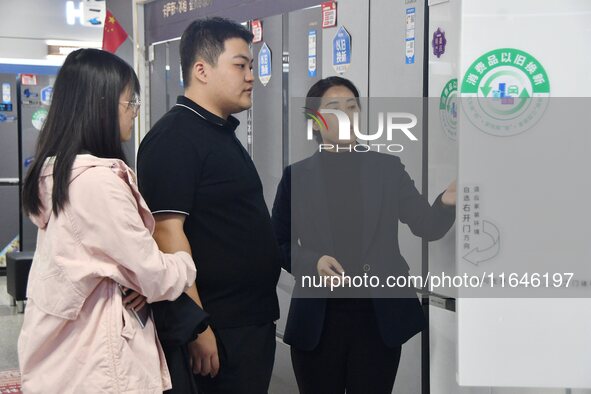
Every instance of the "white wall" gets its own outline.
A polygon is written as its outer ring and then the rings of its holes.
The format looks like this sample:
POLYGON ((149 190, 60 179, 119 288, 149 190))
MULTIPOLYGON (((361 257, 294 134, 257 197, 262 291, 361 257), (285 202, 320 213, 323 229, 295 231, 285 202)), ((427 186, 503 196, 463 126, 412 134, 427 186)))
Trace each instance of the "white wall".
MULTIPOLYGON (((1 0, 0 5, 0 58, 46 59, 47 51, 46 39, 101 42, 102 38, 102 27, 85 27, 78 24, 69 26, 66 21, 66 0, 1 0)), ((74 5, 79 6, 77 0, 74 5)))

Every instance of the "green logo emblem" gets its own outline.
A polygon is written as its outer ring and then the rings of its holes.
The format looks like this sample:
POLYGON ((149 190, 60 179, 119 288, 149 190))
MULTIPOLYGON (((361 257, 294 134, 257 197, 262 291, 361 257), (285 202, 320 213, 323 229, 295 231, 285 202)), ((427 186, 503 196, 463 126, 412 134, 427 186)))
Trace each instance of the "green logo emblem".
POLYGON ((440 99, 439 108, 440 122, 445 133, 451 140, 456 140, 457 136, 458 110, 457 93, 457 79, 454 78, 447 82, 442 91, 440 99))
POLYGON ((32 116, 32 124, 35 129, 40 131, 47 116, 48 112, 45 108, 41 108, 36 111, 32 116))
POLYGON ((466 72, 461 85, 462 106, 469 120, 478 128, 486 133, 497 136, 512 136, 523 132, 532 127, 542 116, 547 106, 550 93, 550 85, 547 73, 539 61, 528 53, 515 48, 500 48, 486 53, 473 62, 466 72))

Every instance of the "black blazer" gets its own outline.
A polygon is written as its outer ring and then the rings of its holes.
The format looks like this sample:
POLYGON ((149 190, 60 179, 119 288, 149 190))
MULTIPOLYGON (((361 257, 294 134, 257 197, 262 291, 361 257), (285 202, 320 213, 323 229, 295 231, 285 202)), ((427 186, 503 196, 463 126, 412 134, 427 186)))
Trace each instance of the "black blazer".
MULTIPOLYGON (((278 188, 272 212, 272 221, 284 258, 284 268, 295 275, 296 283, 292 297, 284 338, 285 342, 301 350, 312 350, 318 345, 322 331, 326 307, 326 298, 300 298, 303 290, 299 284, 302 275, 317 275, 316 266, 318 259, 324 255, 334 256, 329 220, 326 214, 327 203, 320 166, 320 154, 334 153, 317 153, 311 157, 286 168, 278 188)), ((413 234, 430 241, 443 237, 451 227, 455 219, 455 207, 444 207, 439 194, 432 207, 419 192, 397 156, 372 152, 360 153, 361 196, 362 206, 362 238, 360 242, 363 271, 384 278, 390 275, 408 275, 409 267, 400 252, 398 241, 398 221, 408 224, 413 234)), ((376 319, 384 343, 390 347, 399 346, 426 327, 426 321, 415 291, 411 289, 403 290, 393 298, 391 293, 382 293, 393 289, 371 290, 376 319)))

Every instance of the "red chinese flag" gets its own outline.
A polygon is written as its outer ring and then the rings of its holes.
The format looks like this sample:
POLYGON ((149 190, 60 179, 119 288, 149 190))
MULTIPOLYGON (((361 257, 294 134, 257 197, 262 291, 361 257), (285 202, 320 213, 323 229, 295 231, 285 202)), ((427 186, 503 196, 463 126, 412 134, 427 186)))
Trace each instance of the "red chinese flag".
POLYGON ((108 9, 106 15, 104 26, 103 37, 103 49, 114 54, 119 47, 126 39, 128 35, 108 9))

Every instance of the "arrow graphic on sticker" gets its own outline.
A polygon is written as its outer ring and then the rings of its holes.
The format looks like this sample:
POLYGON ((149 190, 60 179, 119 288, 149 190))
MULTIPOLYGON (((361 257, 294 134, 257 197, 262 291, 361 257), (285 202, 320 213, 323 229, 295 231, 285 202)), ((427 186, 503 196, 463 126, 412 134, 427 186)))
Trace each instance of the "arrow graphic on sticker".
POLYGON ((477 265, 485 261, 487 261, 495 257, 498 253, 500 249, 500 232, 498 228, 492 223, 486 220, 483 220, 483 233, 485 233, 492 239, 492 244, 486 248, 482 249, 477 246, 471 250, 465 255, 463 257, 465 260, 475 265, 477 265))

